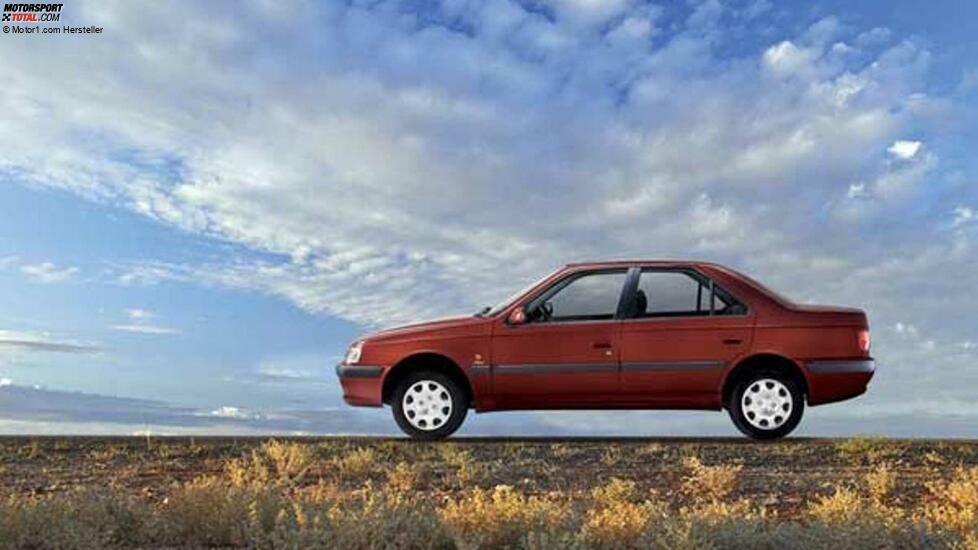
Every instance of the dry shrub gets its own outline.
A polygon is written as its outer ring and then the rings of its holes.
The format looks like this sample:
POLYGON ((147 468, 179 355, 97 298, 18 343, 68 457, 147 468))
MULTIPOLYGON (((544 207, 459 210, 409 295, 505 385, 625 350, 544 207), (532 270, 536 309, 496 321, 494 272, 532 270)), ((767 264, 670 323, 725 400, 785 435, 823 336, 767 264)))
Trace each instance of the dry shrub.
POLYGON ((857 492, 845 487, 837 487, 832 495, 819 497, 809 508, 809 514, 817 520, 827 523, 847 523, 855 521, 863 517, 864 511, 863 500, 857 492))
POLYGON ((550 498, 522 495, 508 486, 497 486, 491 492, 476 488, 460 499, 451 501, 440 510, 440 517, 461 547, 492 548, 503 546, 521 545, 528 533, 554 533, 567 522, 568 514, 566 503, 550 498))
POLYGON ((487 472, 486 466, 473 460, 471 453, 467 450, 463 450, 459 445, 452 443, 439 446, 439 452, 441 459, 456 469, 454 474, 456 486, 462 489, 476 485, 486 478, 487 472))
POLYGON ((719 500, 700 501, 695 506, 681 508, 680 513, 685 518, 698 521, 713 522, 723 521, 734 518, 747 520, 760 519, 766 517, 766 510, 758 509, 747 499, 741 499, 733 502, 727 502, 719 500))
POLYGON ((589 546, 599 548, 605 548, 642 547, 641 540, 647 528, 650 518, 650 507, 642 503, 619 502, 612 505, 589 510, 581 534, 582 540, 589 546))
POLYGON ((612 478, 607 484, 594 488, 591 492, 591 498, 594 503, 599 506, 606 506, 625 501, 634 501, 637 493, 635 481, 625 480, 618 478, 612 478))
POLYGON ((437 456, 443 461, 450 464, 456 464, 471 461, 471 453, 467 450, 463 449, 460 445, 456 443, 449 442, 441 444, 436 447, 437 456))
POLYGON ((657 443, 650 443, 644 444, 638 449, 638 453, 642 455, 658 455, 663 453, 665 449, 665 445, 655 442, 657 443))
POLYGON ((641 502, 636 501, 636 488, 634 482, 614 478, 604 486, 593 489, 591 493, 592 508, 587 511, 585 520, 580 533, 580 539, 587 546, 597 548, 633 548, 646 546, 647 541, 643 541, 652 518, 664 515, 665 508, 657 502, 648 500, 641 502))
POLYGON ((225 465, 225 473, 233 485, 241 487, 249 486, 258 487, 274 484, 285 485, 293 485, 303 477, 312 465, 313 454, 309 447, 298 443, 271 440, 262 444, 258 449, 254 449, 249 456, 229 460, 225 465))
POLYGON ((935 529, 945 529, 958 533, 974 542, 978 542, 978 466, 969 468, 958 468, 953 479, 946 481, 931 482, 927 485, 930 497, 923 507, 923 514, 925 521, 935 529))
POLYGON ((387 494, 383 492, 370 490, 368 485, 363 502, 336 506, 329 511, 330 533, 330 546, 335 548, 350 549, 414 548, 453 548, 452 539, 431 506, 417 497, 404 494, 387 494))
POLYGON ((888 452, 889 443, 884 437, 876 436, 863 436, 859 435, 839 442, 835 446, 837 452, 842 459, 848 460, 865 458, 871 462, 885 456, 888 452))
POLYGON ((286 483, 291 483, 302 478, 312 465, 313 459, 313 453, 307 445, 293 442, 280 442, 276 440, 271 440, 264 443, 261 447, 261 452, 271 465, 279 481, 286 483))
POLYGON ((879 465, 873 470, 866 474, 865 480, 871 500, 877 507, 885 506, 891 495, 895 486, 895 475, 891 470, 889 465, 884 463, 879 465))
POLYGON ((666 547, 731 549, 766 548, 809 550, 827 550, 871 548, 876 549, 897 549, 951 548, 953 542, 944 536, 926 531, 913 524, 891 526, 873 521, 863 521, 851 524, 828 524, 820 522, 773 522, 754 519, 731 518, 725 521, 706 524, 691 524, 688 537, 666 547))
POLYGON ((905 528, 913 530, 922 527, 908 515, 904 509, 888 505, 887 501, 894 485, 894 476, 887 466, 881 466, 864 476, 868 495, 864 497, 854 489, 842 486, 837 487, 834 494, 818 498, 809 508, 810 517, 821 523, 852 528, 900 529, 905 528))
POLYGON ((246 489, 230 485, 215 477, 201 477, 174 490, 166 500, 161 510, 161 514, 167 529, 167 538, 174 544, 213 546, 241 546, 247 541, 249 502, 246 489))
POLYGON ((617 445, 611 445, 606 448, 602 456, 601 460, 604 465, 610 467, 617 465, 622 460, 622 449, 617 445))
POLYGON ((408 492, 412 490, 417 486, 420 475, 420 467, 416 465, 412 465, 402 461, 397 464, 387 475, 387 487, 396 492, 408 492))
POLYGON ((370 447, 362 447, 355 449, 340 457, 335 458, 331 461, 333 466, 338 472, 341 478, 350 480, 361 479, 370 475, 374 472, 377 466, 378 456, 376 451, 370 447))
POLYGON ((112 462, 117 457, 125 454, 126 448, 120 445, 110 445, 106 446, 102 446, 89 450, 86 454, 87 459, 95 463, 102 464, 112 462))
POLYGON ((113 546, 140 546, 150 540, 153 534, 153 517, 149 507, 133 498, 119 495, 109 490, 81 490, 70 494, 48 495, 41 497, 10 497, 0 505, 0 548, 35 548, 39 549, 84 548, 97 548, 113 546))
POLYGON ((217 477, 204 476, 176 488, 165 501, 159 512, 165 531, 165 541, 174 544, 200 546, 230 546, 253 545, 263 540, 274 527, 279 513, 286 504, 285 497, 273 487, 247 487, 237 486, 217 477))
POLYGON ((232 459, 226 462, 224 470, 228 480, 233 485, 238 487, 255 486, 265 486, 272 482, 272 473, 266 463, 260 456, 253 452, 250 456, 232 459))
POLYGON ((20 448, 18 454, 32 460, 40 458, 43 454, 43 448, 39 439, 35 438, 31 438, 30 444, 28 446, 20 448))
POLYGON ((551 444, 550 450, 555 457, 559 457, 564 458, 572 456, 576 452, 574 448, 569 445, 563 444, 557 443, 559 444, 551 444))
POLYGON ((681 488, 683 492, 697 502, 707 502, 723 500, 731 494, 736 487, 739 474, 742 469, 742 465, 726 465, 708 466, 703 464, 699 458, 694 456, 685 458, 683 462, 689 473, 683 482, 681 488))
POLYGON ((924 455, 924 459, 931 464, 940 465, 945 464, 946 460, 941 454, 933 450, 928 452, 924 455))

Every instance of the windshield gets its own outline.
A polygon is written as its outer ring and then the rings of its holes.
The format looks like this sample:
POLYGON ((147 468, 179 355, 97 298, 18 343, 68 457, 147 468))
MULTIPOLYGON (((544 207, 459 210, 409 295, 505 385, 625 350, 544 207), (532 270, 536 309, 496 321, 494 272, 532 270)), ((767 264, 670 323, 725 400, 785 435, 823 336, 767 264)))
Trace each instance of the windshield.
POLYGON ((496 315, 508 307, 520 297, 545 280, 545 279, 551 275, 549 274, 536 280, 505 299, 494 306, 486 308, 476 314, 476 316, 483 317, 490 317, 496 315))

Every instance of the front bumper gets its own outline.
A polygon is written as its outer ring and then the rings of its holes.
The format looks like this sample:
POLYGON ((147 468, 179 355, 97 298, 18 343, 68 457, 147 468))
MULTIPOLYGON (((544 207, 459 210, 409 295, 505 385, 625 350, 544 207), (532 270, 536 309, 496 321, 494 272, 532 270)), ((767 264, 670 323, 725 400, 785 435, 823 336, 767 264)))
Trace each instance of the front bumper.
POLYGON ((875 372, 875 361, 871 358, 863 359, 827 360, 816 360, 808 361, 805 366, 808 372, 809 388, 809 405, 816 405, 840 401, 858 396, 864 393, 875 372))
POLYGON ((378 407, 382 406, 382 394, 384 367, 372 365, 353 365, 337 364, 336 372, 342 386, 344 402, 354 406, 365 406, 378 407))
POLYGON ((383 372, 383 367, 379 366, 365 365, 350 365, 338 364, 336 367, 336 371, 337 375, 341 380, 345 378, 373 378, 380 377, 383 372))

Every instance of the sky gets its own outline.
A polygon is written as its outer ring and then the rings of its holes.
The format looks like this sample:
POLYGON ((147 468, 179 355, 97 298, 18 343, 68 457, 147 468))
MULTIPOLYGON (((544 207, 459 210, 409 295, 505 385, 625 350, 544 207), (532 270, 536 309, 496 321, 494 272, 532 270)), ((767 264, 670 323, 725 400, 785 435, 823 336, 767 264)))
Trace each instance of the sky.
MULTIPOLYGON (((978 294, 973 290, 978 270, 978 4, 967 0, 848 2, 569 0, 238 2, 65 1, 61 24, 103 26, 102 34, 0 35, 0 184, 0 433, 398 434, 389 411, 344 406, 333 369, 348 344, 364 332, 409 321, 482 309, 568 261, 630 257, 706 259, 744 270, 797 301, 859 306, 869 313, 878 372, 865 397, 809 410, 797 434, 978 437, 978 294)), ((721 412, 498 412, 469 417, 460 435, 735 435, 735 429, 721 412)))

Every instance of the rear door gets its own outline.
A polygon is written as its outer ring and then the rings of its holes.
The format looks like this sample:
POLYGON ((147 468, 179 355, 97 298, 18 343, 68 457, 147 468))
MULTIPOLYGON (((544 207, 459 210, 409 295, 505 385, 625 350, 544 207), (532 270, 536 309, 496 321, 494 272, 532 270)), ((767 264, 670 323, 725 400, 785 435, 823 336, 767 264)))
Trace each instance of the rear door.
POLYGON ((753 330, 752 314, 743 303, 703 274, 691 268, 642 268, 631 285, 627 318, 622 321, 621 346, 621 387, 623 396, 634 401, 680 408, 714 406, 724 367, 749 348, 753 330))
POLYGON ((620 345, 620 326, 619 311, 622 293, 627 277, 627 268, 577 272, 564 277, 524 304, 527 320, 525 324, 514 325, 504 324, 494 333, 492 344, 492 366, 494 394, 502 406, 524 408, 585 406, 609 395, 614 395, 618 388, 618 369, 620 345))

